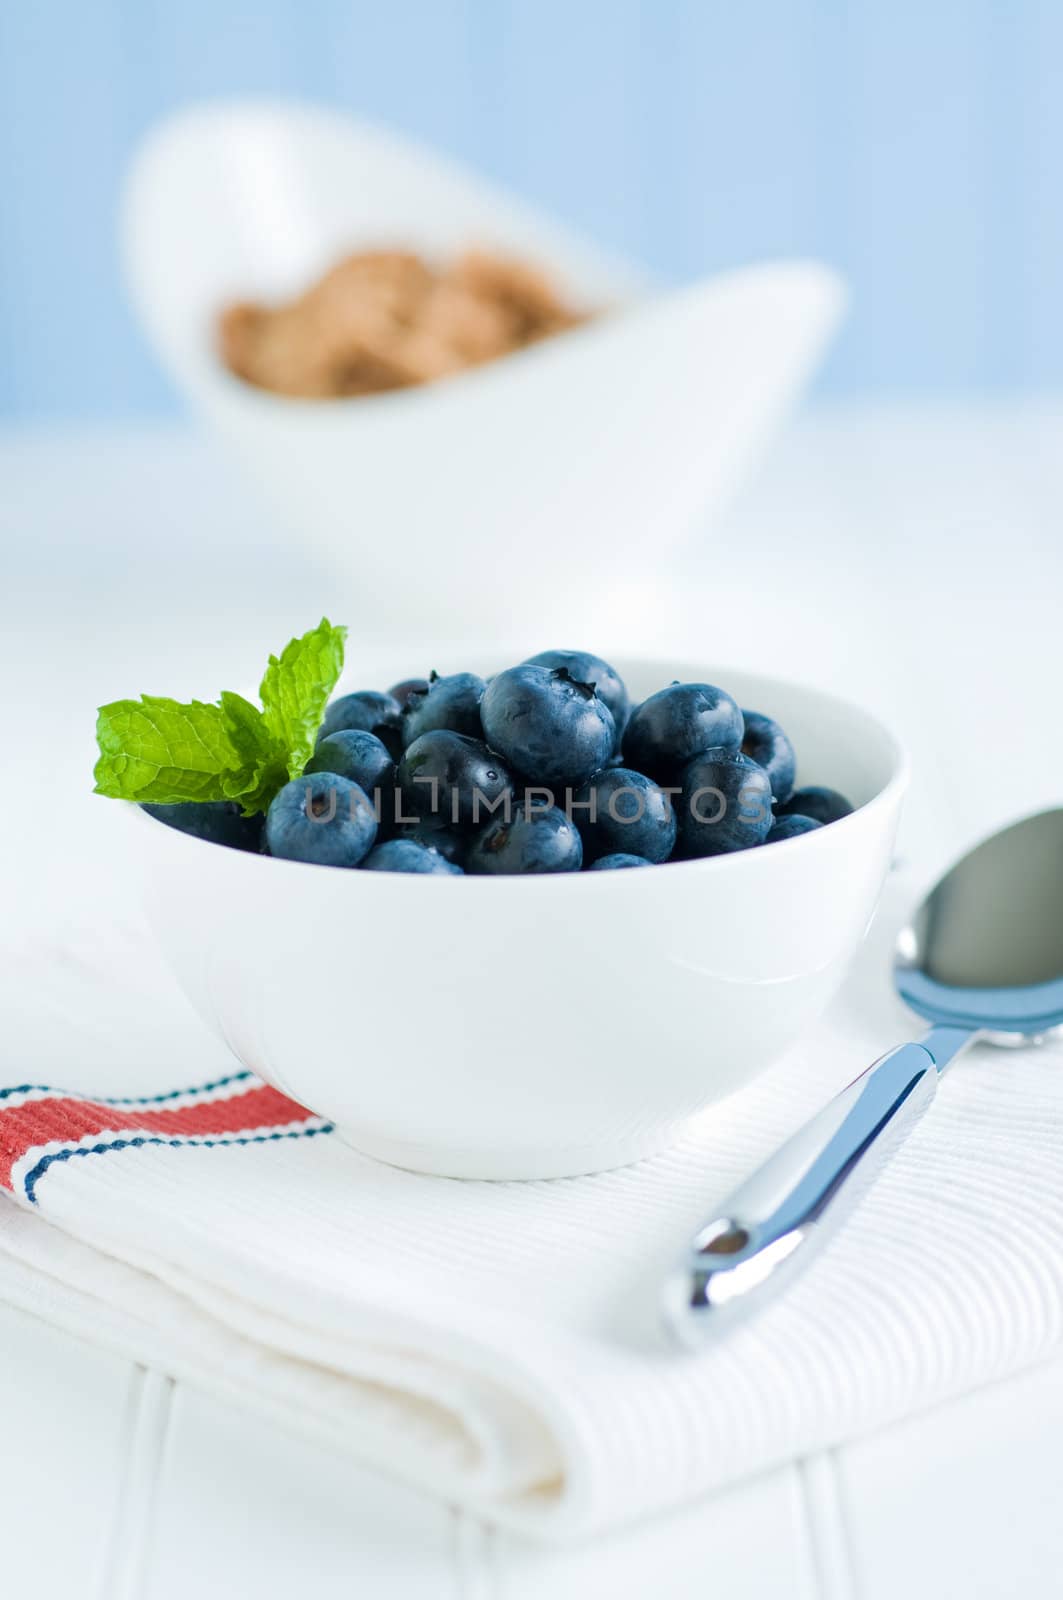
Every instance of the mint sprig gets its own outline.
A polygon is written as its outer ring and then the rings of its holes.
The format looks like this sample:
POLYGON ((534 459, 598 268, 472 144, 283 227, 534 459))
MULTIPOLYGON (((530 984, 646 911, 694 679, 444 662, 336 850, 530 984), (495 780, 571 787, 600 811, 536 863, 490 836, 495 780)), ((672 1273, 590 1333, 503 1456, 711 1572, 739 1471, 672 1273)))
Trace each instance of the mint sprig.
POLYGON ((187 704, 156 696, 114 702, 98 709, 97 738, 100 754, 94 773, 95 792, 109 797, 162 804, 226 800, 239 801, 245 816, 264 811, 275 793, 288 779, 300 776, 310 758, 328 699, 342 671, 346 630, 323 619, 317 628, 289 642, 279 657, 271 656, 260 687, 261 709, 234 692, 223 692, 215 704, 194 701, 187 704))
POLYGON ((268 731, 284 751, 289 779, 300 776, 313 753, 316 736, 324 715, 326 704, 342 670, 346 629, 333 627, 323 618, 318 628, 290 641, 279 657, 271 656, 260 686, 264 720, 268 731))

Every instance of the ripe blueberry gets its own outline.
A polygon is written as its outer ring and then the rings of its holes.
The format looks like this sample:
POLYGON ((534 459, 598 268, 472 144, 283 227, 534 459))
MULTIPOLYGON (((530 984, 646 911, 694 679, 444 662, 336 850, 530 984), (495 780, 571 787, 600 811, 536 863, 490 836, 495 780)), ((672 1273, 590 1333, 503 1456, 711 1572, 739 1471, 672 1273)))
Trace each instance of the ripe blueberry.
POLYGON ((764 842, 768 844, 779 842, 821 829, 824 824, 811 817, 797 813, 790 813, 777 819, 773 824, 764 842))
POLYGON ((624 754, 627 765, 662 782, 669 782, 693 756, 709 748, 738 751, 743 733, 742 713, 733 698, 723 690, 707 684, 674 684, 649 697, 633 712, 624 739, 624 754))
POLYGON ((835 790, 821 786, 809 786, 793 791, 786 803, 779 807, 778 812, 780 816, 800 814, 826 825, 852 813, 854 808, 848 800, 835 790))
POLYGON ((306 768, 306 772, 330 771, 355 781, 371 798, 375 789, 392 789, 394 785, 394 763, 386 747, 375 734, 356 729, 342 729, 319 740, 315 753, 306 768))
POLYGON ((565 667, 555 669, 526 663, 497 674, 489 684, 480 704, 486 741, 528 780, 540 785, 578 784, 589 778, 611 754, 615 740, 615 724, 609 708, 594 688, 572 677, 565 667))
POLYGON ((586 869, 592 871, 635 868, 651 866, 655 864, 643 856, 624 852, 616 852, 599 858, 586 869))
POLYGON ((505 816, 513 803, 513 781, 505 764, 483 742, 449 730, 439 729, 423 734, 408 747, 397 769, 397 782, 404 815, 441 826, 476 827, 496 816, 505 816))
POLYGON ((328 705, 318 736, 318 740, 343 729, 353 729, 374 733, 385 745, 396 761, 401 751, 401 737, 402 709, 397 699, 390 695, 370 690, 365 690, 346 695, 328 705))
POLYGON ((399 703, 400 707, 404 709, 414 695, 426 693, 429 687, 428 679, 415 677, 400 682, 394 685, 387 691, 390 697, 394 699, 399 703))
POLYGON ((529 658, 526 664, 538 665, 553 669, 566 668, 573 679, 593 685, 613 716, 617 747, 620 742, 630 714, 630 702, 626 687, 617 670, 601 658, 588 652, 567 650, 545 650, 529 658))
POLYGON ((618 767, 598 772, 575 796, 569 809, 581 835, 586 862, 617 853, 639 856, 655 864, 667 860, 676 844, 676 819, 672 801, 653 780, 629 769, 618 767))
POLYGON ((463 875, 462 868, 448 860, 437 850, 411 838, 394 838, 376 846, 362 862, 362 870, 423 874, 450 875, 463 875))
POLYGON ((684 770, 678 812, 678 830, 681 853, 691 858, 732 852, 761 844, 772 826, 772 794, 767 772, 748 757, 734 750, 710 749, 696 755, 684 770))
POLYGON ((767 771, 776 805, 786 802, 793 791, 796 767, 796 760, 793 745, 780 725, 771 717, 753 711, 743 711, 744 729, 741 751, 767 771))
POLYGON ((452 827, 444 826, 433 826, 430 821, 401 827, 397 835, 398 840, 409 840, 436 851, 452 863, 462 866, 468 841, 465 835, 452 827))
POLYGON ((517 809, 508 822, 501 818, 490 824, 475 837, 466 856, 466 872, 472 874, 536 874, 579 871, 582 861, 582 848, 579 832, 558 807, 543 807, 538 809, 517 809))
POLYGON ((441 677, 434 675, 423 691, 416 691, 411 694, 404 714, 403 737, 407 746, 427 732, 446 729, 477 739, 484 738, 480 715, 480 704, 485 688, 484 680, 473 673, 457 673, 441 677))
POLYGON ((144 803, 142 809, 167 826, 210 842, 255 853, 262 847, 263 816, 243 817, 239 804, 233 801, 210 801, 167 804, 144 803))
POLYGON ((287 859, 341 867, 356 867, 372 848, 378 829, 373 805, 359 785, 336 773, 319 772, 289 781, 275 796, 267 812, 264 837, 270 854, 287 859))

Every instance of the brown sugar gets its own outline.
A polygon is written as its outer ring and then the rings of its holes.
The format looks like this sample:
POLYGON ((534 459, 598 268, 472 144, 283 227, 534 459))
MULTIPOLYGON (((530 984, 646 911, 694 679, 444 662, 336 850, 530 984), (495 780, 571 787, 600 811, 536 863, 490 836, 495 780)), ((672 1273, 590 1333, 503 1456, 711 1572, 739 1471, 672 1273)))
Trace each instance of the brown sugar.
POLYGON ((218 320, 218 349, 228 370, 255 386, 288 396, 314 398, 366 395, 428 383, 493 360, 579 325, 589 316, 564 301, 546 274, 532 265, 479 249, 469 251, 441 268, 409 251, 380 249, 352 254, 333 265, 315 284, 289 302, 273 305, 239 301, 225 308, 218 320))

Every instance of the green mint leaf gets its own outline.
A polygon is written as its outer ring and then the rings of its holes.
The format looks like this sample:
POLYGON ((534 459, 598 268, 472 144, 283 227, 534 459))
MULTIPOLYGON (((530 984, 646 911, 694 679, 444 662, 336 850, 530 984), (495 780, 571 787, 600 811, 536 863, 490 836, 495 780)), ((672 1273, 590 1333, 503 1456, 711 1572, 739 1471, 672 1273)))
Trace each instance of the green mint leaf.
POLYGON ((244 816, 267 810, 270 800, 288 779, 286 752, 281 744, 271 734, 263 712, 238 694, 223 690, 219 700, 229 734, 242 759, 242 765, 238 774, 222 776, 227 798, 240 800, 244 816))
POLYGON ((216 705, 149 696, 111 703, 98 710, 97 733, 100 755, 95 770, 96 792, 110 797, 165 804, 225 800, 239 801, 245 816, 266 810, 275 793, 291 778, 300 776, 309 760, 328 699, 342 669, 345 631, 323 619, 319 627, 290 642, 278 659, 272 656, 261 686, 262 710, 234 692, 222 692, 216 705))
POLYGON ((313 754, 316 736, 329 698, 342 670, 346 629, 332 626, 324 617, 318 627, 289 642, 280 657, 271 656, 260 687, 264 721, 269 733, 284 752, 288 778, 299 778, 313 754))
POLYGON ((250 786, 240 775, 247 772, 248 760, 234 736, 234 727, 222 707, 198 702, 183 704, 171 699, 144 695, 140 701, 126 700, 104 705, 98 712, 97 733, 100 757, 95 769, 96 792, 112 797, 161 803, 219 800, 233 797, 233 791, 250 786))

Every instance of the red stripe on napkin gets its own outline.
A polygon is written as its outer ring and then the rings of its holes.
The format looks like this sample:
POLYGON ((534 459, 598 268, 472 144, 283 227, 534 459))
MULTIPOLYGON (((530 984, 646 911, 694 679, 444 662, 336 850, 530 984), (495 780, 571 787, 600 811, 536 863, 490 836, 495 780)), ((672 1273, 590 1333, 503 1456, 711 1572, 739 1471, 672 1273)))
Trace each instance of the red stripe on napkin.
POLYGON ((232 1134, 308 1121, 314 1114, 266 1084, 237 1095, 171 1109, 143 1107, 120 1109, 93 1101, 70 1098, 38 1100, 0 1111, 0 1186, 12 1190, 11 1170, 27 1151, 55 1141, 75 1143, 86 1136, 109 1132, 139 1132, 179 1137, 232 1134))

